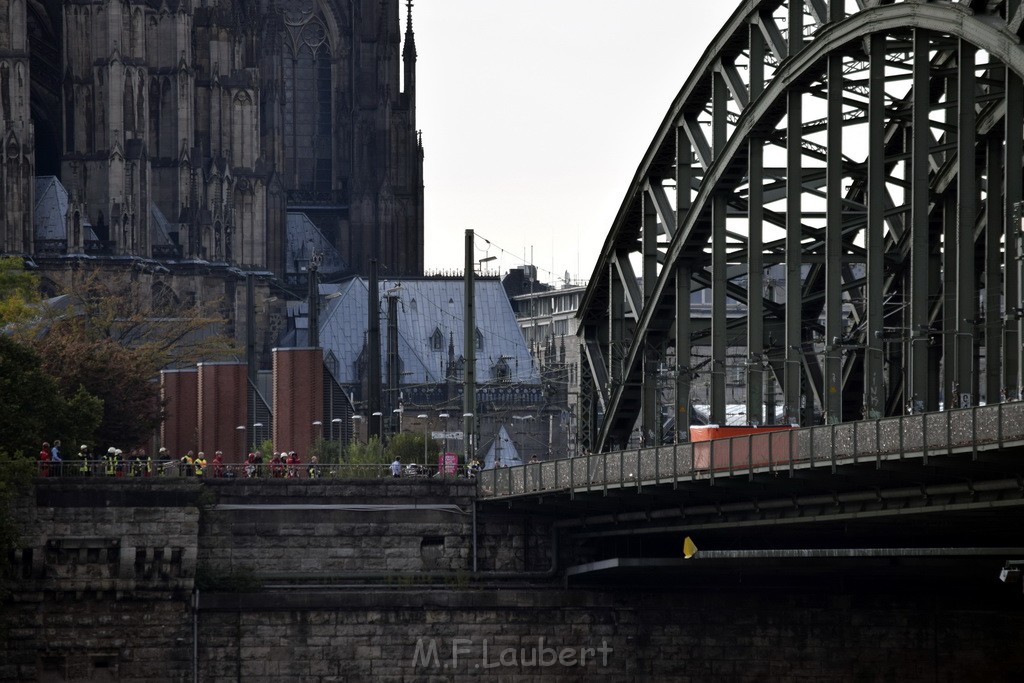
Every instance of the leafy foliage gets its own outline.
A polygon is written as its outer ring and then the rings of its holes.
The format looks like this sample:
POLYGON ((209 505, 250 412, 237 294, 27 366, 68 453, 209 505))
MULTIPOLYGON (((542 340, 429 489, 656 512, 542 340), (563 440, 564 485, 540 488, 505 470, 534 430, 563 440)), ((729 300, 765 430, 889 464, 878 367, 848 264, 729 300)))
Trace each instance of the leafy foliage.
POLYGON ((14 454, 32 458, 43 440, 58 438, 87 441, 92 439, 102 411, 102 401, 92 396, 79 385, 72 385, 68 392, 43 368, 39 356, 31 349, 18 343, 6 336, 0 335, 0 442, 14 454), (64 398, 69 393, 72 399, 64 398))
POLYGON ((372 437, 368 443, 363 443, 351 442, 349 445, 345 455, 345 462, 351 464, 388 464, 391 460, 382 443, 377 437, 372 437))
POLYGON ((8 582, 13 578, 10 563, 13 553, 18 543, 18 533, 11 516, 12 505, 18 492, 24 490, 34 470, 33 462, 27 458, 9 455, 7 451, 0 450, 0 603, 5 598, 8 590, 8 582))
POLYGON ((71 285, 62 293, 65 298, 61 309, 49 308, 30 333, 37 334, 77 335, 89 341, 111 341, 131 350, 144 363, 156 371, 173 364, 190 364, 203 360, 223 359, 237 354, 238 350, 232 339, 223 333, 227 321, 218 308, 222 302, 178 302, 168 288, 158 281, 148 288, 131 272, 92 271, 80 271, 71 285))
MULTIPOLYGON (((387 451, 390 461, 397 457, 406 463, 420 463, 424 461, 424 434, 404 432, 392 436, 388 444, 387 451)), ((431 439, 427 439, 427 464, 437 461, 440 450, 436 442, 431 439)))
POLYGON ((38 279, 31 273, 25 270, 22 259, 13 257, 0 257, 0 328, 28 319, 33 314, 34 306, 41 300, 38 291, 38 279))
POLYGON ((95 435, 99 443, 133 445, 143 443, 159 425, 162 413, 156 384, 152 381, 154 369, 143 356, 111 340, 90 340, 71 335, 51 334, 40 340, 39 348, 43 358, 43 369, 54 377, 66 392, 76 387, 86 387, 103 403, 102 419, 95 435))
POLYGON ((77 410, 91 410, 80 390, 101 400, 102 414, 94 435, 100 443, 130 446, 145 442, 157 427, 163 417, 156 378, 163 367, 227 358, 237 352, 232 340, 222 332, 226 324, 215 305, 176 301, 169 287, 158 281, 149 288, 131 271, 114 272, 94 270, 76 272, 73 283, 60 299, 60 306, 42 307, 42 315, 18 325, 15 333, 21 341, 31 344, 42 357, 42 370, 55 378, 66 396, 78 396, 77 410))

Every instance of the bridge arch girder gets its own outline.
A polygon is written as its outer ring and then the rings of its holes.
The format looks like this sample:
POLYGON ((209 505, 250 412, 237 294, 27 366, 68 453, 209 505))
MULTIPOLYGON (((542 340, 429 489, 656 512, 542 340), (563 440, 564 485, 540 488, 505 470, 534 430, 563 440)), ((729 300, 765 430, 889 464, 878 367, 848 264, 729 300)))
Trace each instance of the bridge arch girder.
POLYGON ((806 2, 745 2, 718 34, 679 93, 648 149, 613 222, 580 310, 585 386, 582 442, 597 451, 624 445, 637 434, 656 441, 672 440, 687 427, 693 404, 705 404, 712 422, 725 423, 730 385, 743 383, 747 417, 752 421, 831 422, 1018 397, 1021 385, 1020 223, 1014 209, 1021 200, 1024 50, 1020 45, 1021 1, 898 3, 806 2), (781 387, 781 410, 776 410, 775 383, 781 387))

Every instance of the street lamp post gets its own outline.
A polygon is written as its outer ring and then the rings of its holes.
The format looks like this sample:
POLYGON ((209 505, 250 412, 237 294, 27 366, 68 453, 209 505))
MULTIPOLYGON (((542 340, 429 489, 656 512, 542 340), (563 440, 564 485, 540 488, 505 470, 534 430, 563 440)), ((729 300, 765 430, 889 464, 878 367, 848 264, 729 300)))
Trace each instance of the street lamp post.
POLYGON ((244 451, 245 441, 245 437, 244 432, 247 426, 243 425, 238 425, 235 430, 238 431, 241 438, 241 447, 238 452, 244 451))
POLYGON ((264 426, 263 423, 257 422, 253 424, 252 436, 253 440, 253 450, 255 451, 258 444, 258 428, 262 428, 264 426))
POLYGON ((428 463, 427 434, 428 434, 429 424, 425 421, 428 419, 428 415, 424 413, 425 414, 419 414, 416 418, 424 420, 424 465, 425 467, 428 463))
POLYGON ((450 416, 448 412, 443 412, 439 414, 439 418, 444 419, 444 449, 446 454, 449 450, 448 439, 448 427, 449 429, 448 419, 450 416))
POLYGON ((353 440, 357 442, 356 429, 356 421, 361 421, 365 418, 360 414, 353 414, 351 418, 353 422, 352 423, 352 428, 353 440))
POLYGON ((372 417, 377 418, 378 420, 378 434, 383 442, 383 428, 382 421, 383 413, 380 411, 376 411, 372 413, 372 417))
POLYGON ((403 406, 398 408, 392 410, 392 412, 398 416, 398 425, 397 432, 399 435, 402 431, 402 420, 404 412, 403 406))
MULTIPOLYGON (((323 439, 323 431, 322 427, 323 423, 319 420, 315 420, 311 423, 314 429, 314 439, 313 446, 318 445, 323 439)), ((313 450, 312 446, 310 450, 313 450)))
POLYGON ((475 435, 474 413, 470 412, 463 412, 464 426, 464 459, 467 464, 469 461, 469 456, 471 453, 475 455, 473 435, 475 435))
POLYGON ((342 427, 341 429, 342 418, 332 418, 331 422, 332 424, 332 437, 334 437, 334 425, 337 424, 338 433, 337 436, 338 450, 339 464, 341 460, 342 448, 341 441, 342 443, 341 433, 342 427))

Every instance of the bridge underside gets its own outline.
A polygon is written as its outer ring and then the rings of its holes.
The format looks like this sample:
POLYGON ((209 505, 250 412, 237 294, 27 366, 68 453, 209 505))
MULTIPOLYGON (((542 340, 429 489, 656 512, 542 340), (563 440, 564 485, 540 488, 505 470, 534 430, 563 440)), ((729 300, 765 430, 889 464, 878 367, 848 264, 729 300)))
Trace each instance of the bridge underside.
POLYGON ((694 404, 706 405, 711 423, 726 424, 728 404, 744 403, 747 423, 831 424, 1020 399, 1024 363, 1020 202, 1024 199, 1024 10, 1020 0, 953 2, 873 2, 869 0, 768 0, 742 3, 687 80, 648 149, 614 220, 581 307, 581 444, 596 453, 621 448, 642 434, 645 446, 685 440, 694 404))
POLYGON ((552 518, 580 561, 566 573, 571 581, 628 582, 638 576, 685 575, 692 581, 734 575, 745 580, 783 576, 788 580, 827 570, 847 580, 918 578, 923 570, 938 580, 975 579, 994 581, 1006 563, 1024 559, 1024 406, 1017 402, 978 408, 890 418, 873 423, 833 425, 699 444, 683 444, 605 453, 482 474, 479 485, 481 509, 552 518), (700 549, 695 562, 683 561, 685 537, 690 537, 700 549))

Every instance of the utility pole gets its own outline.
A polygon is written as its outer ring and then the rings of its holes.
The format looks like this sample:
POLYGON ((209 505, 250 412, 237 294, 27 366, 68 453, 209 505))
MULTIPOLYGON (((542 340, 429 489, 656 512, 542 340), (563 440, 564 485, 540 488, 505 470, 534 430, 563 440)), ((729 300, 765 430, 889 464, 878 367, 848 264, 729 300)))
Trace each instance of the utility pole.
POLYGON ((387 356, 386 369, 388 395, 386 403, 389 417, 389 434, 401 433, 401 412, 397 412, 397 428, 396 426, 395 411, 402 409, 400 390, 400 368, 398 348, 398 307, 400 286, 386 290, 387 313, 386 356, 387 356))
POLYGON ((311 256, 308 268, 308 295, 310 348, 316 348, 320 346, 319 337, 319 296, 318 285, 319 281, 318 272, 319 267, 322 261, 323 255, 319 250, 314 250, 311 256))
POLYGON ((378 263, 377 259, 371 259, 368 287, 368 321, 367 344, 368 363, 367 372, 367 414, 371 416, 368 423, 368 431, 367 438, 368 442, 374 435, 380 440, 382 420, 373 420, 372 416, 381 415, 381 352, 378 279, 378 263))
POLYGON ((474 232, 471 228, 465 231, 465 282, 464 305, 464 394, 463 398, 464 420, 464 455, 466 462, 475 454, 476 412, 475 389, 475 356, 476 340, 475 309, 474 232))
MULTIPOLYGON (((255 275, 250 271, 246 276, 246 351, 247 373, 247 392, 246 390, 248 428, 252 430, 251 439, 254 445, 253 451, 257 442, 256 425, 257 421, 256 412, 256 388, 258 373, 258 365, 256 357, 255 286, 255 275)), ((245 439, 243 435, 243 449, 245 439)))

